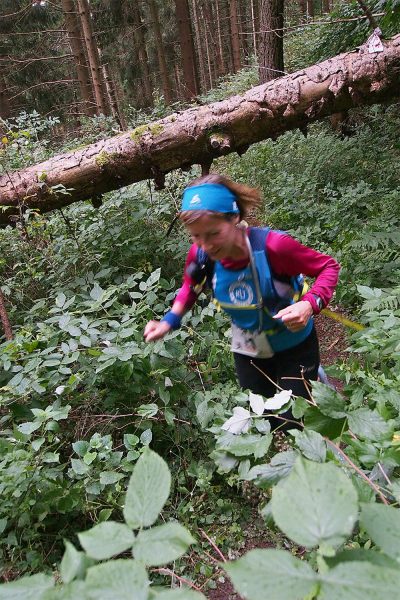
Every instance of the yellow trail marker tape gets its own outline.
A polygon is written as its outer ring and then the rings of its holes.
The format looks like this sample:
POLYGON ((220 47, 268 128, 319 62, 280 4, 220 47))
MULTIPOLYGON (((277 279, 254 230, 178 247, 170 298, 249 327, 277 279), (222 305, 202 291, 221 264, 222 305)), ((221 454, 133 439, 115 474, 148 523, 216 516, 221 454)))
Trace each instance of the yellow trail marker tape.
POLYGON ((346 326, 350 328, 354 329, 358 331, 365 329, 365 326, 353 321, 346 318, 328 308, 324 308, 321 312, 327 317, 337 321, 346 326))

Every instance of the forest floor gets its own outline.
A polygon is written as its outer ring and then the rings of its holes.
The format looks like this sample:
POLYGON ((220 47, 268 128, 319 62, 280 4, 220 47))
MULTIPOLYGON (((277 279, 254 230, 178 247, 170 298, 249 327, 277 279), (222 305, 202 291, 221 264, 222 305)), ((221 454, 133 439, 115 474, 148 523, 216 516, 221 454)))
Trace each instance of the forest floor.
MULTIPOLYGON (((330 318, 324 314, 320 314, 315 320, 317 330, 320 343, 321 363, 324 367, 347 359, 348 355, 347 349, 348 345, 348 330, 340 323, 330 318)), ((253 517, 246 527, 244 534, 245 540, 240 549, 228 558, 238 558, 254 548, 274 548, 278 546, 289 549, 296 554, 302 553, 302 549, 294 549, 292 543, 287 541, 282 534, 271 532, 266 529, 263 521, 258 512, 259 497, 254 508, 253 517)), ((235 593, 232 585, 222 570, 216 582, 215 589, 207 590, 206 595, 209 600, 242 600, 242 597, 235 593)), ((330 310, 348 317, 340 307, 333 305, 330 310)), ((330 380, 338 390, 342 388, 342 382, 329 377, 330 380)))

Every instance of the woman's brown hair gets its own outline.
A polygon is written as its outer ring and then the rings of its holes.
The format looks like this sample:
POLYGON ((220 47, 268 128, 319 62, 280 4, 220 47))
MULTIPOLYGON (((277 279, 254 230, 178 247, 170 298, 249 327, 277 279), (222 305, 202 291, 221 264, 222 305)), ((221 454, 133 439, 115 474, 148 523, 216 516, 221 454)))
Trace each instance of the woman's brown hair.
MULTIPOLYGON (((261 199, 260 193, 256 188, 252 188, 243 184, 234 182, 227 177, 216 173, 212 173, 195 179, 187 186, 190 187, 205 184, 217 184, 222 185, 229 189, 236 197, 236 201, 238 205, 241 219, 245 219, 251 210, 259 206, 261 199)), ((181 211, 179 217, 184 224, 191 224, 201 217, 205 215, 219 216, 224 219, 233 217, 231 213, 220 213, 212 211, 196 210, 191 211, 181 211)))

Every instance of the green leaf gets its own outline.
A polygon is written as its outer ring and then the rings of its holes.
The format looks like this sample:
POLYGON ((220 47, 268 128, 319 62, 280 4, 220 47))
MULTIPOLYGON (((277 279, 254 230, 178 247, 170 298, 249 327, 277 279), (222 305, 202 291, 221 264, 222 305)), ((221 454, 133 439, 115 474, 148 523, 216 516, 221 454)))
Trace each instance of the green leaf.
POLYGON ((17 428, 19 432, 25 435, 29 435, 41 427, 42 423, 43 422, 34 421, 32 422, 27 422, 20 424, 17 428))
MULTIPOLYGON (((68 325, 69 324, 71 319, 71 315, 67 314, 63 314, 60 318, 58 324, 61 330, 66 330, 68 325)), ((67 353, 68 351, 67 352, 62 348, 64 353, 67 353)))
POLYGON ((268 434, 263 436, 256 434, 248 434, 236 435, 227 433, 222 436, 221 443, 218 443, 218 450, 224 450, 235 456, 243 456, 254 455, 255 458, 262 458, 267 452, 272 440, 272 434, 268 434))
POLYGON ((90 471, 90 467, 81 460, 79 459, 71 459, 71 466, 73 470, 76 474, 81 475, 88 473, 90 471))
POLYGON ((188 530, 178 523, 170 522, 138 533, 133 545, 133 551, 134 557, 148 566, 158 566, 166 564, 175 560, 183 555, 187 550, 190 544, 196 543, 188 531, 188 530))
POLYGON ((94 563, 82 552, 77 551, 75 547, 68 541, 65 541, 65 545, 66 549, 63 556, 60 567, 60 571, 61 577, 64 583, 69 583, 75 579, 83 579, 85 576, 87 568, 94 563))
POLYGON ((139 437, 134 434, 124 434, 123 440, 124 442, 125 447, 129 450, 130 450, 136 446, 139 442, 139 437))
POLYGON ((93 452, 87 451, 83 458, 83 462, 87 465, 91 465, 97 457, 97 452, 93 452))
POLYGON ((360 408, 348 414, 348 422, 350 430, 357 436, 371 440, 381 440, 389 436, 392 430, 391 425, 384 420, 376 410, 371 410, 367 408, 360 408))
POLYGON ((140 437, 140 440, 143 445, 147 446, 151 443, 152 439, 152 433, 151 429, 145 429, 147 430, 143 431, 140 437))
POLYGON ((369 563, 397 570, 399 566, 397 562, 390 557, 382 553, 369 549, 360 548, 358 549, 346 549, 332 557, 323 557, 330 569, 343 563, 354 561, 358 562, 365 561, 369 563))
POLYGON ((346 418, 338 419, 334 419, 325 415, 316 407, 311 407, 309 406, 306 411, 304 418, 305 427, 321 433, 320 434, 333 440, 340 436, 342 432, 346 427, 346 418))
POLYGON ((236 561, 224 564, 223 568, 228 574, 237 592, 247 600, 302 600, 314 590, 316 583, 316 575, 308 564, 294 557, 287 551, 267 549, 265 550, 252 550, 243 557, 236 561))
POLYGON ((299 419, 303 417, 306 410, 308 406, 308 402, 303 398, 299 397, 294 400, 292 407, 292 412, 293 416, 295 419, 299 419))
POLYGON ((346 417, 346 401, 336 390, 320 382, 314 381, 312 383, 312 395, 317 404, 320 411, 326 416, 336 419, 340 419, 346 417))
POLYGON ((97 560, 103 560, 119 554, 131 548, 134 541, 134 533, 124 524, 111 521, 106 521, 95 526, 88 531, 79 533, 78 537, 81 544, 88 556, 97 560))
POLYGON ((312 430, 305 429, 304 431, 292 430, 289 432, 294 436, 296 445, 305 457, 316 462, 325 462, 326 456, 326 443, 322 436, 319 433, 312 430))
POLYGON ((0 534, 2 534, 5 530, 7 526, 8 521, 7 518, 0 518, 0 534))
POLYGON ((25 577, 9 583, 1 584, 0 587, 0 600, 40 600, 45 591, 53 587, 54 585, 54 580, 53 578, 43 574, 38 574, 31 576, 25 577))
POLYGON ((272 512, 275 523, 283 532, 295 542, 308 548, 319 546, 338 546, 350 535, 357 518, 358 508, 357 493, 348 477, 337 467, 330 463, 322 464, 307 461, 299 458, 289 476, 278 484, 273 490, 271 504, 272 512))
POLYGON ((364 527, 375 543, 387 554, 395 559, 399 560, 400 556, 400 510, 391 506, 386 506, 382 504, 371 504, 367 503, 362 505, 360 520, 360 524, 364 527))
POLYGON ((103 471, 100 475, 100 483, 106 485, 114 484, 124 478, 124 475, 115 471, 103 471))
POLYGON ((57 295, 56 299, 56 303, 57 307, 61 308, 64 306, 66 299, 65 293, 61 292, 57 295))
POLYGON ((85 335, 81 335, 79 339, 80 344, 85 347, 91 347, 91 341, 89 337, 85 335))
POLYGON ((215 410, 214 406, 210 404, 208 400, 203 400, 197 407, 196 412, 196 416, 200 426, 203 429, 205 429, 213 418, 215 414, 215 410))
POLYGON ((149 592, 149 583, 145 568, 139 561, 118 559, 89 568, 86 579, 87 591, 88 597, 92 600, 147 600, 149 592))
POLYGON ((155 522, 169 495, 171 483, 171 476, 167 464, 161 457, 147 448, 135 465, 130 479, 126 496, 123 512, 126 523, 134 529, 151 526, 155 522))
POLYGON ((75 453, 82 457, 85 455, 89 447, 89 443, 86 441, 82 440, 78 440, 72 444, 72 447, 75 453))
POLYGON ((69 325, 67 328, 68 333, 73 337, 80 337, 82 332, 80 328, 74 325, 69 325))
POLYGON ((100 287, 98 283, 95 283, 94 286, 90 292, 90 297, 95 301, 99 301, 102 296, 104 292, 104 290, 100 287))
POLYGON ((154 403, 149 403, 151 404, 147 404, 139 406, 137 410, 137 414, 143 417, 148 418, 153 416, 157 414, 158 410, 158 406, 154 403))
POLYGON ((400 584, 400 573, 392 569, 381 567, 365 562, 347 562, 336 567, 320 577, 321 585, 321 589, 319 597, 323 600, 387 600, 390 598, 397 598, 399 594, 400 584))
POLYGON ((258 465, 250 469, 247 479, 250 480, 255 480, 256 485, 260 487, 270 487, 285 477, 291 472, 297 456, 296 452, 292 451, 287 451, 276 454, 272 459, 269 464, 258 465))
POLYGON ((66 585, 59 586, 45 592, 40 598, 40 600, 89 600, 89 598, 86 594, 87 589, 85 583, 81 581, 74 581, 66 585))

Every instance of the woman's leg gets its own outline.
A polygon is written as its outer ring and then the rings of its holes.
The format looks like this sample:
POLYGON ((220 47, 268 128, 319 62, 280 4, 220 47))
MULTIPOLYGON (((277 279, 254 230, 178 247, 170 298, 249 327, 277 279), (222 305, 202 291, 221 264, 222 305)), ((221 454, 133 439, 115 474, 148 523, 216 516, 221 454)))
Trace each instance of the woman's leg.
POLYGON ((318 370, 320 362, 319 344, 315 329, 314 327, 310 334, 305 340, 295 347, 283 351, 276 354, 277 362, 277 378, 279 386, 283 389, 292 390, 294 395, 306 398, 310 398, 310 387, 309 382, 318 378, 318 370))
POLYGON ((255 358, 243 355, 238 353, 234 353, 234 358, 236 371, 240 386, 244 389, 250 389, 253 393, 260 394, 268 398, 272 396, 276 393, 277 389, 273 382, 277 381, 277 375, 274 357, 266 359, 255 358))
MULTIPOLYGON (((240 385, 243 389, 250 389, 253 393, 260 394, 267 398, 271 397, 281 389, 292 390, 294 395, 309 398, 309 390, 307 383, 318 378, 318 368, 320 363, 319 346, 315 329, 314 327, 309 336, 297 346, 277 353, 272 358, 264 359, 251 358, 234 352, 235 367, 240 385)), ((278 428, 284 431, 296 427, 296 423, 291 422, 286 423, 284 419, 294 420, 291 410, 276 417, 269 417, 272 429, 278 428)))

